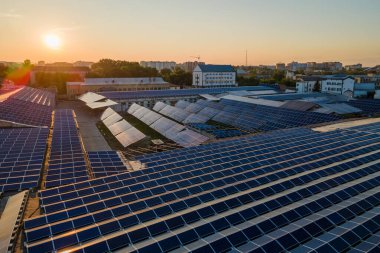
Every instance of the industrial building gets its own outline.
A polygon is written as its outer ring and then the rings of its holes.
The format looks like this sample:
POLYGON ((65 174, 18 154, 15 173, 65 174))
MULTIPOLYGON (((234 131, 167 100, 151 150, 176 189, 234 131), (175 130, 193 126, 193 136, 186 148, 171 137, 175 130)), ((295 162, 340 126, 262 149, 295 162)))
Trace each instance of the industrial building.
POLYGON ((166 82, 160 77, 145 77, 141 78, 85 78, 83 82, 66 82, 67 95, 71 100, 87 92, 119 91, 128 91, 151 90, 158 90, 179 89, 179 87, 173 84, 166 82))

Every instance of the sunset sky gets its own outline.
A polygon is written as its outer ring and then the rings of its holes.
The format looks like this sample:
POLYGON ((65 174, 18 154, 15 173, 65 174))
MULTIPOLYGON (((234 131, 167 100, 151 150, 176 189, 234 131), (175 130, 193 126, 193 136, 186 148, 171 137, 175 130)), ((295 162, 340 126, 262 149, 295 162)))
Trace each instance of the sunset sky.
POLYGON ((295 61, 303 62, 312 61, 340 61, 346 64, 362 63, 367 66, 380 64, 380 0, 374 0, 48 0, 1 0, 0 17, 0 61, 21 61, 27 58, 35 62, 42 60, 48 62, 85 60, 96 61, 102 58, 109 58, 132 61, 149 60, 172 60, 178 62, 194 60, 191 56, 201 55, 201 60, 207 63, 245 65, 245 50, 248 50, 248 64, 253 65, 295 61))

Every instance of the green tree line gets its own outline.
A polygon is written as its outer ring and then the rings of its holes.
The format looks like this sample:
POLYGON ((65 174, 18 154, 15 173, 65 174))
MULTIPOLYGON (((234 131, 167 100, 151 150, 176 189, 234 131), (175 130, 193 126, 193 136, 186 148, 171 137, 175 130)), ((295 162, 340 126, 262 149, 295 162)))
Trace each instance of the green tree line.
POLYGON ((92 65, 90 72, 85 76, 92 78, 123 77, 155 77, 159 76, 158 71, 154 68, 150 68, 142 67, 139 63, 135 62, 122 61, 118 60, 106 59, 101 59, 100 61, 92 65))

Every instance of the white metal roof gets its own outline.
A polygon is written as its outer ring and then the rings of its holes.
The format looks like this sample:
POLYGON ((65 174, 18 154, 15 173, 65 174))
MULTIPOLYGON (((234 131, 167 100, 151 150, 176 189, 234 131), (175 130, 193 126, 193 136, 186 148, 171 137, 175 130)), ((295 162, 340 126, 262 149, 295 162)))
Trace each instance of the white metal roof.
POLYGON ((97 102, 87 103, 86 105, 92 109, 100 108, 105 107, 111 106, 113 105, 117 105, 118 103, 108 99, 106 101, 102 102, 97 102))
POLYGON ((124 120, 120 120, 122 121, 117 122, 110 126, 108 128, 114 136, 115 136, 133 127, 131 124, 124 120))
POLYGON ((218 101, 221 100, 217 97, 207 94, 200 94, 200 96, 208 100, 213 101, 218 101))
POLYGON ((78 99, 86 103, 90 103, 95 102, 100 100, 105 99, 105 97, 101 95, 100 95, 92 92, 88 92, 84 94, 79 97, 78 99))
POLYGON ((223 99, 231 100, 235 101, 242 102, 254 104, 269 106, 275 107, 279 107, 285 104, 284 102, 268 100, 264 99, 255 98, 250 98, 232 95, 227 95, 220 98, 223 99))
POLYGON ((108 127, 121 120, 122 118, 119 114, 115 113, 116 114, 113 114, 104 120, 103 121, 104 124, 108 127))
POLYGON ((107 108, 103 113, 104 114, 102 114, 100 119, 103 121, 104 120, 113 114, 117 113, 111 108, 107 108))

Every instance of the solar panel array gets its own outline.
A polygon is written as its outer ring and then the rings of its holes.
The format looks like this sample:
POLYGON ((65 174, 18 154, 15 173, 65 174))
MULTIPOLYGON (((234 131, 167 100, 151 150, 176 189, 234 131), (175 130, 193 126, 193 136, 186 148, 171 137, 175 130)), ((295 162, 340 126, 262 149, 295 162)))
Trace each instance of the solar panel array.
POLYGON ((85 153, 83 149, 79 135, 75 118, 72 110, 66 109, 60 109, 54 111, 54 125, 50 152, 48 169, 45 184, 46 188, 54 187, 84 181, 89 179, 85 158, 85 153))
POLYGON ((28 253, 57 251, 80 252, 111 252, 121 249, 127 252, 166 252, 176 250, 180 252, 190 251, 199 252, 282 252, 286 251, 301 252, 337 252, 379 247, 380 215, 380 134, 354 130, 342 130, 320 133, 305 129, 291 129, 250 137, 148 155, 140 160, 147 168, 42 191, 39 194, 43 215, 25 220, 25 248, 28 253))
POLYGON ((51 120, 52 107, 46 106, 41 105, 15 99, 9 98, 0 104, 0 119, 3 120, 34 126, 50 126, 51 120))
POLYGON ((49 130, 45 128, 8 128, 4 129, 0 129, 0 192, 19 191, 37 187, 39 183, 41 171, 43 164, 49 130))
MULTIPOLYGON (((143 122, 162 135, 171 140, 184 147, 195 146, 200 144, 208 140, 208 137, 205 136, 191 130, 187 130, 185 126, 167 118, 149 109, 134 103, 128 108, 128 113, 132 115, 143 122)), ((162 103, 157 103, 156 109, 160 107, 164 108, 163 105, 166 106, 166 105, 162 103)))
POLYGON ((186 108, 190 103, 190 102, 182 100, 179 100, 175 105, 175 107, 182 109, 186 108))
POLYGON ((375 100, 352 100, 348 102, 345 102, 351 106, 358 108, 364 112, 365 113, 373 114, 377 114, 380 113, 380 100, 375 100))
POLYGON ((184 108, 181 110, 191 113, 189 117, 188 117, 182 122, 186 124, 191 123, 205 123, 217 114, 221 112, 225 106, 218 103, 201 99, 194 103, 192 103, 184 104, 178 103, 176 104, 176 108, 178 108, 178 106, 182 106, 184 108))
MULTIPOLYGON (((194 121, 189 123, 204 123, 210 119, 217 122, 235 127, 239 129, 251 132, 269 131, 273 130, 289 128, 315 124, 339 120, 340 116, 327 115, 321 113, 309 112, 305 112, 283 108, 276 108, 263 105, 259 105, 225 99, 221 99, 219 103, 203 100, 199 100, 195 103, 191 103, 184 106, 182 105, 184 111, 194 113, 194 116, 198 116, 206 118, 206 121, 194 121)), ((218 132, 214 135, 221 139, 225 134, 226 137, 230 137, 228 133, 218 132)), ((230 135, 235 135, 232 131, 230 135)))
POLYGON ((52 106, 52 108, 55 104, 55 97, 54 93, 50 91, 37 89, 29 87, 24 87, 18 92, 12 95, 11 98, 24 101, 46 106, 52 106))
POLYGON ((203 123, 192 123, 186 125, 190 127, 196 129, 202 132, 205 132, 209 134, 214 136, 216 138, 224 138, 240 136, 248 134, 237 129, 222 129, 214 125, 211 125, 203 123))
POLYGON ((119 155, 116 151, 91 151, 93 152, 88 152, 88 156, 91 166, 94 177, 97 178, 105 176, 107 176, 115 174, 122 172, 126 172, 127 170, 126 166, 124 164, 119 155))
POLYGON ((153 110, 160 113, 161 114, 173 119, 178 122, 185 123, 203 123, 210 119, 211 118, 203 115, 202 115, 189 112, 184 109, 183 109, 169 105, 166 104, 162 102, 157 102, 153 108, 153 110))
POLYGON ((110 131, 119 142, 125 147, 133 144, 147 137, 140 131, 134 127, 129 123, 121 116, 112 109, 108 107, 101 116, 101 119, 104 124, 110 131))
POLYGON ((298 100, 306 98, 311 98, 324 97, 329 96, 328 94, 318 93, 291 93, 289 94, 268 95, 263 95, 258 97, 261 98, 269 100, 279 101, 294 100, 298 100))
POLYGON ((219 102, 226 105, 222 112, 213 117, 212 120, 239 128, 251 132, 266 131, 310 125, 340 120, 340 116, 322 114, 322 113, 298 111, 284 108, 276 108, 268 106, 250 104, 246 103, 229 100, 222 100, 219 102))
POLYGON ((223 93, 228 91, 245 90, 257 91, 258 90, 272 90, 272 88, 263 86, 242 86, 240 87, 213 88, 198 88, 186 89, 182 89, 158 90, 135 91, 125 92, 98 92, 98 94, 102 95, 110 99, 135 99, 148 98, 169 97, 192 96, 196 96, 202 94, 218 94, 223 93))
POLYGON ((27 87, 24 88, 12 95, 6 100, 0 103, 0 119, 13 122, 29 125, 38 126, 50 126, 51 122, 51 116, 53 108, 55 104, 55 95, 50 92, 27 87))

